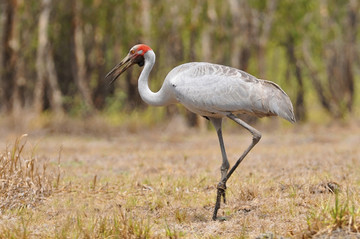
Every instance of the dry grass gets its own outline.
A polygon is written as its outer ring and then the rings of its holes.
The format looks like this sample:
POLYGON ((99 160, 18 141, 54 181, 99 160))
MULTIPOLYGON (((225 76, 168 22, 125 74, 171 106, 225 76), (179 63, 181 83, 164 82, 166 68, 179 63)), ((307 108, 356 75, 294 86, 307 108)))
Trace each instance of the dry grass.
MULTIPOLYGON (((28 142, 38 143, 36 151, 16 146, 22 154, 29 151, 38 158, 47 158, 47 171, 53 172, 47 180, 49 192, 45 197, 40 194, 42 201, 29 207, 14 205, 3 210, 0 216, 0 237, 49 238, 277 238, 286 237, 301 238, 337 236, 359 237, 360 226, 360 147, 360 128, 355 124, 350 126, 333 126, 317 128, 309 126, 298 126, 278 131, 265 130, 261 141, 250 154, 228 182, 227 205, 223 205, 219 213, 229 218, 227 222, 212 222, 211 217, 215 199, 216 185, 220 175, 221 156, 215 132, 195 132, 187 130, 166 129, 141 132, 130 134, 123 132, 115 133, 110 137, 74 136, 45 134, 41 136, 29 135, 28 142), (59 177, 58 156, 61 147, 61 177, 59 177)), ((251 136, 245 131, 232 128, 224 133, 229 158, 233 164, 235 159, 250 142, 251 136)), ((14 140, 10 136, 2 142, 14 140)), ((11 173, 4 178, 10 181, 11 173)), ((35 188, 39 188, 34 176, 35 188)))
MULTIPOLYGON (((21 140, 27 137, 27 135, 23 135, 16 139, 14 144, 10 149, 8 148, 0 154, 0 214, 7 210, 10 210, 16 208, 29 208, 34 207, 41 201, 52 193, 53 189, 52 183, 53 179, 47 172, 47 164, 45 161, 40 165, 34 154, 27 158, 22 155, 26 143, 21 140)), ((60 177, 57 177, 57 183, 60 177)))

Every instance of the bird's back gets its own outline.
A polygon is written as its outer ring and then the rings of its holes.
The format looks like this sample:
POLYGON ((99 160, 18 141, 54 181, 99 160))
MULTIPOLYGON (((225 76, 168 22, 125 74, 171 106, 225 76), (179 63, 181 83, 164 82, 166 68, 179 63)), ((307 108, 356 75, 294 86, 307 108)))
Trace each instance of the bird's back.
POLYGON ((267 116, 277 115, 291 122, 295 122, 292 103, 286 93, 276 84, 272 82, 259 79, 243 71, 230 67, 208 63, 193 62, 181 65, 173 69, 168 75, 165 80, 175 95, 176 99, 192 112, 205 116, 216 117, 223 117, 229 113, 244 113, 260 117, 267 116))

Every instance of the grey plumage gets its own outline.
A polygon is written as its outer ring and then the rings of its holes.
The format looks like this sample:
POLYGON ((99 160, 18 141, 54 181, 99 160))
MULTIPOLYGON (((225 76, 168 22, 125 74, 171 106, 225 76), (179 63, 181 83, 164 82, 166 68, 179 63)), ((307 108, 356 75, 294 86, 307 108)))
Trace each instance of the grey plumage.
POLYGON ((295 122, 292 104, 287 94, 275 83, 268 81, 259 79, 243 71, 230 67, 216 64, 192 62, 178 66, 171 71, 166 78, 165 82, 169 81, 169 83, 173 88, 176 99, 192 112, 205 116, 216 117, 222 117, 230 112, 234 114, 244 113, 260 117, 277 115, 291 122, 295 122))
POLYGON ((191 111, 207 118, 214 126, 217 132, 222 156, 221 175, 221 179, 217 187, 217 195, 215 207, 213 215, 213 220, 218 220, 217 213, 220 206, 221 197, 225 201, 226 182, 242 161, 251 150, 259 141, 262 134, 235 115, 243 113, 260 117, 277 115, 291 122, 295 122, 295 118, 292 104, 287 94, 276 84, 270 81, 261 80, 243 71, 230 67, 216 64, 195 62, 184 64, 174 68, 166 77, 161 88, 158 92, 152 92, 149 87, 148 82, 149 75, 155 62, 155 54, 148 45, 140 44, 131 48, 128 55, 105 76, 110 79, 111 83, 115 81, 125 70, 134 64, 144 67, 138 80, 138 89, 141 97, 146 103, 156 106, 160 106, 178 103, 182 104, 191 111), (229 118, 249 131, 252 135, 252 142, 231 168, 226 153, 222 133, 222 119, 225 117, 229 118))

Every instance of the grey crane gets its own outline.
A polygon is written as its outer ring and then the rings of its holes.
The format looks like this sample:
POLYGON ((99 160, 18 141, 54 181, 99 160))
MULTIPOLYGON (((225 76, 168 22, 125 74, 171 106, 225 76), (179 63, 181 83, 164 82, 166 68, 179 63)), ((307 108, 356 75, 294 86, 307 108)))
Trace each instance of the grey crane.
POLYGON ((127 56, 108 73, 105 78, 110 80, 110 84, 114 82, 124 71, 134 64, 144 67, 138 80, 138 89, 141 97, 146 103, 156 106, 163 106, 176 103, 181 103, 189 110, 206 118, 214 125, 217 133, 222 155, 221 178, 217 186, 217 195, 212 220, 223 220, 224 218, 217 217, 217 213, 220 207, 221 199, 226 203, 226 199, 225 194, 227 181, 245 157, 261 138, 261 133, 236 116, 239 114, 246 114, 259 117, 270 116, 279 116, 293 123, 295 122, 295 118, 291 101, 287 94, 276 84, 270 81, 262 80, 255 77, 243 71, 231 67, 215 64, 199 62, 193 62, 180 65, 171 70, 166 77, 161 88, 158 92, 152 92, 149 87, 148 82, 149 75, 155 63, 155 53, 150 47, 144 44, 139 44, 132 47, 127 56), (236 162, 231 169, 226 153, 222 135, 222 118, 227 117, 246 129, 252 134, 253 138, 251 143, 236 162))

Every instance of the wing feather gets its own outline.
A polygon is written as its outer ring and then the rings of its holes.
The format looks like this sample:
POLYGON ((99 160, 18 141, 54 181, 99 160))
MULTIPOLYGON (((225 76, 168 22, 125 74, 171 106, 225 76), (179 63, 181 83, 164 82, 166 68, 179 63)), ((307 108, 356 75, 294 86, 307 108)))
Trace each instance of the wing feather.
POLYGON ((233 68, 216 64, 204 63, 187 63, 173 69, 168 75, 166 79, 172 86, 177 100, 183 104, 189 110, 204 116, 222 117, 229 113, 245 113, 261 117, 265 116, 278 115, 292 122, 295 121, 292 104, 286 93, 276 84, 272 82, 259 79, 243 71, 233 68))

